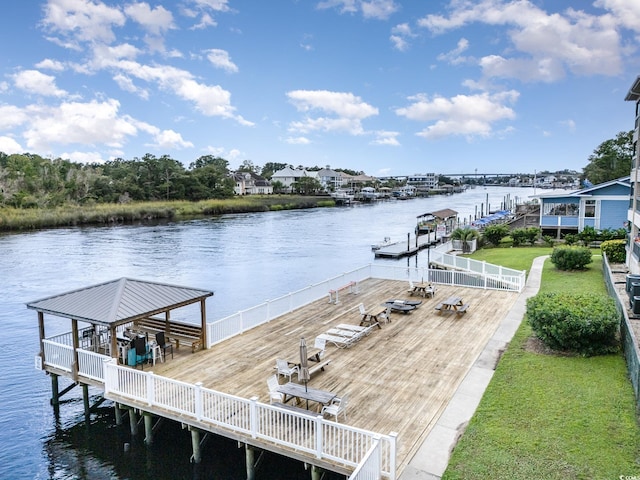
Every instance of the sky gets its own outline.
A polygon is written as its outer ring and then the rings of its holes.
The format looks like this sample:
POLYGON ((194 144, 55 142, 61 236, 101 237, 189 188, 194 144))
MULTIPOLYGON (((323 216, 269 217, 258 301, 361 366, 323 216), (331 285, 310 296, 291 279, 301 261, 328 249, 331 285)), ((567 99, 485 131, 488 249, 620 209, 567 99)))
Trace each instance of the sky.
POLYGON ((268 162, 357 170, 373 176, 397 176, 417 174, 526 173, 567 169, 581 172, 600 143, 634 127, 635 105, 623 100, 640 71, 640 0, 186 0, 126 1, 94 0, 5 1, 0 21, 0 152, 27 153, 85 163, 168 155, 187 166, 203 155, 223 157, 234 170, 247 161, 260 168, 268 162))

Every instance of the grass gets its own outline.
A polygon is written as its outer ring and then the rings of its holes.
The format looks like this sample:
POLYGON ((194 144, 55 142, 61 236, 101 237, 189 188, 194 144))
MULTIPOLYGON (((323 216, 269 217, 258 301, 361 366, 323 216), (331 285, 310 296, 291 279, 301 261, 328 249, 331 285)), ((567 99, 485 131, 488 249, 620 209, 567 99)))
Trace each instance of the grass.
POLYGON ((335 206, 335 201, 326 197, 309 197, 293 195, 253 195, 226 199, 216 199, 197 202, 177 201, 134 202, 123 204, 66 205, 49 209, 19 209, 8 207, 0 207, 0 231, 11 231, 82 225, 109 225, 154 220, 174 220, 225 214, 273 211, 335 206))
MULTIPOLYGON (((532 330, 524 320, 497 367, 494 376, 464 434, 454 451, 443 479, 602 479, 611 479, 640 474, 640 430, 637 422, 634 397, 622 354, 586 358, 570 356, 540 354, 526 348, 532 330)), ((541 291, 586 290, 605 295, 601 258, 594 255, 594 261, 584 272, 560 272, 548 260, 543 270, 541 291)), ((496 249, 478 252, 481 259, 490 254, 492 261, 508 267, 520 269, 523 261, 520 255, 530 257, 528 248, 496 249)))

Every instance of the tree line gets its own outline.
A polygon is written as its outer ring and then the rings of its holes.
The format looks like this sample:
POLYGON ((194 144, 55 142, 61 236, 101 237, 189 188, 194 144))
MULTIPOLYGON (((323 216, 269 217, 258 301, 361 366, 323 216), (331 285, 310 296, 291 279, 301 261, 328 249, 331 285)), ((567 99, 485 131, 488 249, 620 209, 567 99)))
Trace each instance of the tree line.
MULTIPOLYGON (((235 182, 229 169, 229 162, 223 158, 211 155, 201 156, 186 168, 183 163, 166 155, 158 157, 148 153, 141 158, 126 159, 118 158, 103 163, 83 164, 59 158, 51 159, 29 153, 8 155, 0 151, 0 207, 7 206, 18 208, 51 208, 67 204, 88 205, 99 203, 127 203, 133 201, 183 200, 192 201, 229 198, 234 195, 235 182)), ((634 148, 632 131, 618 133, 616 137, 600 144, 590 157, 581 177, 596 184, 628 175, 631 169, 634 148)), ((255 166, 250 160, 245 160, 237 171, 254 173, 270 180, 273 173, 287 167, 288 163, 268 162, 262 167, 255 166)), ((308 195, 317 192, 321 186, 315 178, 304 178, 295 186, 298 193, 308 195)), ((347 169, 335 169, 353 175, 364 173, 347 169)), ((278 193, 280 187, 279 182, 273 182, 274 193, 278 193)), ((311 171, 321 169, 317 166, 305 169, 311 171)))

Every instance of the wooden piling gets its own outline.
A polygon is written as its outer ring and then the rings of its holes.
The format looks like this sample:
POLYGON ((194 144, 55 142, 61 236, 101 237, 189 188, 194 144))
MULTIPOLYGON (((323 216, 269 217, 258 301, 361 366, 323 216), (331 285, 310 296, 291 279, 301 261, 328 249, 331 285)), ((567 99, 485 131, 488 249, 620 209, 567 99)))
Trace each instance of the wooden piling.
POLYGON ((145 412, 144 414, 143 412, 145 431, 145 436, 144 441, 146 445, 151 445, 153 442, 153 418, 151 414, 145 412))
POLYGON ((201 462, 200 434, 199 430, 195 428, 190 428, 191 433, 192 447, 193 453, 192 458, 192 462, 198 464, 201 462))
POLYGON ((122 415, 122 411, 120 407, 119 403, 116 402, 114 405, 115 413, 116 425, 122 425, 123 421, 122 415))
POLYGON ((138 432, 137 421, 135 410, 136 409, 130 408, 129 411, 129 415, 130 431, 132 436, 136 436, 138 432))
POLYGON ((83 397, 84 411, 85 421, 88 425, 90 422, 90 411, 89 394, 88 385, 86 384, 82 384, 83 397))
POLYGON ((250 444, 245 444, 245 452, 247 480, 255 480, 255 450, 250 444))
POLYGON ((54 407, 55 408, 59 408, 59 392, 58 375, 51 372, 50 377, 51 375, 52 397, 50 401, 50 402, 54 407))

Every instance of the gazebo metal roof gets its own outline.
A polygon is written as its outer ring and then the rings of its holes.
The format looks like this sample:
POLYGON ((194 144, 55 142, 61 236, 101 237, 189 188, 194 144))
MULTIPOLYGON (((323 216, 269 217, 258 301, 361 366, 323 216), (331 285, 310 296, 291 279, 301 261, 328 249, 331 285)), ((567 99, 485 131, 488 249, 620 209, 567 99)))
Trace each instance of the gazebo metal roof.
POLYGON ((94 324, 115 325, 128 322, 138 318, 149 316, 198 302, 214 294, 210 291, 128 278, 122 278, 115 280, 75 290, 27 303, 27 308, 33 309, 40 312, 87 322, 94 324))

